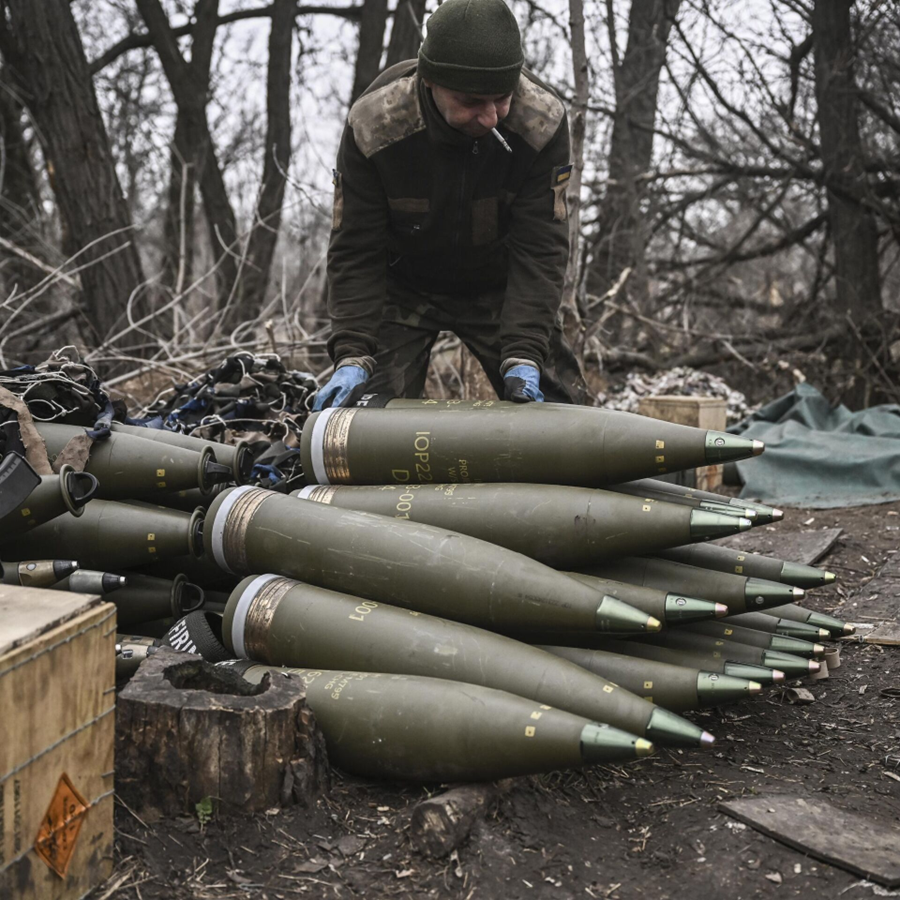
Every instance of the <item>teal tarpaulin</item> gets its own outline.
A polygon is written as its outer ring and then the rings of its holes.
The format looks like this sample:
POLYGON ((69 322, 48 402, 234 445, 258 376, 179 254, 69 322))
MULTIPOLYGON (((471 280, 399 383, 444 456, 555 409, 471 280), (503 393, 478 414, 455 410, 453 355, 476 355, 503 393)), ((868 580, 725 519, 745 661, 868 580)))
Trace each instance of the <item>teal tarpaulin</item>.
POLYGON ((872 505, 900 499, 900 405, 882 405, 853 413, 843 406, 833 408, 817 389, 803 382, 794 391, 774 401, 729 430, 742 436, 765 441, 766 449, 762 456, 736 463, 743 486, 740 496, 795 507, 826 508, 872 505))

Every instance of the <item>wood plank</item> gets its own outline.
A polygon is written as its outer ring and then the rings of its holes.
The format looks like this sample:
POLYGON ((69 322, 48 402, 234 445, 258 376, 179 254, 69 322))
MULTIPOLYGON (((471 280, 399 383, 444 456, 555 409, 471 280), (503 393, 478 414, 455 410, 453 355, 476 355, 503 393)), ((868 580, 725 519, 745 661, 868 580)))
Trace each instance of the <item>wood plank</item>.
POLYGON ((719 804, 719 810, 743 822, 766 835, 815 858, 855 873, 891 888, 900 886, 900 832, 893 823, 868 815, 861 815, 843 810, 819 798, 783 795, 733 800, 719 804))
POLYGON ((894 622, 885 622, 861 638, 863 643, 876 644, 890 646, 900 646, 900 623, 894 622))
POLYGON ((816 531, 794 532, 781 531, 767 532, 757 529, 712 542, 732 549, 774 557, 787 561, 809 565, 813 565, 832 549, 842 534, 842 528, 829 528, 816 531))
POLYGON ((92 595, 6 585, 0 584, 0 657, 17 647, 60 625, 78 615, 102 603, 102 598, 92 595))

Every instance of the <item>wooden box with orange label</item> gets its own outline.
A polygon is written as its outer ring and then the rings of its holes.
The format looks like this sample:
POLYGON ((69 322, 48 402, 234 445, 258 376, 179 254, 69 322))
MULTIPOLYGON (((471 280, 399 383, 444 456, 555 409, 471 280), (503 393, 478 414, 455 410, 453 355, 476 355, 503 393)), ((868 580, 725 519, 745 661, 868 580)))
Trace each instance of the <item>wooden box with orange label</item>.
POLYGON ((0 897, 8 900, 78 900, 110 875, 113 863, 113 780, 115 711, 115 606, 93 595, 0 585, 0 897))

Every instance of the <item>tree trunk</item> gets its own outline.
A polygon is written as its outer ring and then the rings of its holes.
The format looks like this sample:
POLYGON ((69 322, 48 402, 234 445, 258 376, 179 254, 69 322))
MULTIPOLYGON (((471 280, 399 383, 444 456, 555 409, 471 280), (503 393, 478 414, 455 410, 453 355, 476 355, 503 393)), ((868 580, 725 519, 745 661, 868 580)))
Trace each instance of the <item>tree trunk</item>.
POLYGON ((573 71, 575 91, 571 111, 571 150, 573 167, 567 191, 568 198, 570 251, 564 281, 561 305, 566 335, 578 355, 581 349, 583 329, 577 301, 577 294, 580 277, 580 228, 581 190, 584 162, 584 149, 586 126, 586 115, 589 98, 589 71, 586 51, 584 9, 583 0, 569 0, 569 9, 573 71))
MULTIPOLYGON (((651 166, 660 73, 665 61, 666 46, 672 23, 678 13, 681 0, 632 0, 626 50, 620 65, 615 67, 616 116, 614 120, 609 159, 609 179, 592 260, 588 273, 588 294, 601 295, 617 282, 624 269, 630 267, 636 270, 628 282, 643 313, 648 314, 644 253, 644 238, 639 207, 643 191, 636 178, 651 166)), ((614 28, 610 27, 611 36, 614 40, 614 28)))
POLYGON ((261 190, 249 240, 247 259, 243 273, 242 308, 246 316, 251 316, 260 308, 263 302, 279 232, 287 171, 290 163, 291 148, 290 92, 293 25, 297 5, 296 0, 274 0, 270 35, 267 83, 267 132, 264 147, 265 157, 261 190))
MULTIPOLYGON (((838 315, 852 319, 862 334, 882 312, 877 232, 874 214, 863 204, 868 190, 859 130, 857 90, 854 78, 854 53, 850 13, 853 0, 816 0, 811 18, 815 52, 815 87, 822 159, 827 185, 828 212, 835 264, 836 306, 838 315)), ((860 340, 846 342, 848 364, 855 368, 863 361, 869 364, 871 356, 860 340)), ((844 400, 858 406, 864 401, 865 385, 851 380, 849 397, 844 400)))
POLYGON ((425 13, 426 0, 400 0, 395 11, 386 60, 386 67, 392 66, 400 62, 417 57, 418 51, 422 41, 422 24, 425 13))
MULTIPOLYGON (((197 173, 203 163, 203 147, 192 146, 189 140, 189 127, 186 115, 179 109, 177 116, 171 156, 171 169, 164 234, 165 246, 163 272, 163 282, 178 291, 191 282, 194 239, 194 216, 197 173)), ((212 56, 217 27, 217 0, 197 0, 194 11, 194 28, 192 32, 191 60, 187 67, 198 91, 202 88, 204 98, 208 95, 212 56)))
POLYGON ((15 74, 22 96, 38 127, 63 226, 63 250, 69 256, 79 253, 86 319, 94 329, 97 340, 105 337, 124 313, 126 302, 144 281, 128 210, 116 173, 106 130, 101 116, 77 27, 67 0, 0 0, 0 51, 15 74))
POLYGON ((351 100, 352 104, 377 76, 380 70, 380 62, 384 46, 384 36, 388 12, 388 0, 364 0, 359 31, 359 42, 351 100))
MULTIPOLYGON (((208 84, 198 74, 204 67, 186 63, 182 56, 175 36, 159 0, 137 0, 137 5, 151 36, 173 94, 184 129, 185 139, 197 162, 197 179, 200 189, 214 257, 218 265, 217 271, 221 313, 235 285, 238 270, 237 261, 239 254, 235 216, 226 191, 221 169, 217 161, 206 117, 206 107, 208 84)), ((206 41, 213 41, 218 18, 218 0, 198 0, 195 10, 199 22, 193 34, 196 42, 201 18, 207 31, 206 41)), ((218 324, 227 327, 233 323, 238 306, 233 303, 231 309, 218 324)), ((207 61, 205 67, 208 73, 209 65, 207 61)))
MULTIPOLYGON (((2 144, 2 182, 0 186, 0 236, 30 254, 40 258, 40 241, 35 239, 39 230, 40 204, 37 178, 22 127, 23 106, 8 86, 10 79, 8 71, 0 68, 0 140, 2 144)), ((27 290, 43 276, 38 268, 21 256, 3 253, 1 273, 4 295, 9 296, 15 288, 21 293, 27 290)))

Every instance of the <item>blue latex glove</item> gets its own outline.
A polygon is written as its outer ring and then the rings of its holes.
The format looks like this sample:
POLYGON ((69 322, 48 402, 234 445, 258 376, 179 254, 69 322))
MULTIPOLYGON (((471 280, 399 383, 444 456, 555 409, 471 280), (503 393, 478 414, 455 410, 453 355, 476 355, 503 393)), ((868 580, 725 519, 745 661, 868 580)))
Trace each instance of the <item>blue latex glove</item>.
POLYGON ((318 390, 313 406, 313 411, 319 411, 327 407, 339 407, 348 397, 353 389, 368 380, 369 374, 362 366, 347 365, 337 368, 328 383, 318 390))
POLYGON ((544 397, 539 387, 540 373, 538 369, 529 365, 518 365, 509 369, 504 375, 505 393, 504 399, 522 403, 534 401, 543 402, 544 397))

